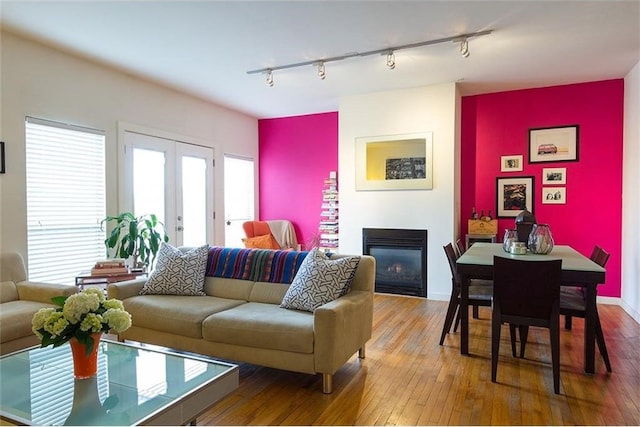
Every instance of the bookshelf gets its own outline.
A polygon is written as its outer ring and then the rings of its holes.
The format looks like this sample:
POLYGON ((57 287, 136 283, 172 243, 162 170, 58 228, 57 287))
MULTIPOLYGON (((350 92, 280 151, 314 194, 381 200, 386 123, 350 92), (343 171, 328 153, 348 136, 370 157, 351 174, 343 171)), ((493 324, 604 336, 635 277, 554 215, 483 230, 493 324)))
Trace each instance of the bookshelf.
POLYGON ((336 171, 331 171, 328 178, 324 179, 324 184, 322 192, 322 201, 319 228, 319 249, 326 252, 337 252, 339 244, 339 229, 338 225, 339 213, 338 203, 339 205, 336 171))

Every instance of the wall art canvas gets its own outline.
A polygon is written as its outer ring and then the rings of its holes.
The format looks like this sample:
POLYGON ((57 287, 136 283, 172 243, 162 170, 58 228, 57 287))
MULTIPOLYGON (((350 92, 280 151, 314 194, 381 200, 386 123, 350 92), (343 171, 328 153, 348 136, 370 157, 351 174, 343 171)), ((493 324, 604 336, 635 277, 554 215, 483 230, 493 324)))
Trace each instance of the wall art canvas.
POLYGON ((553 185, 566 184, 566 168, 543 168, 542 177, 543 181, 543 185, 553 185))
POLYGON ((432 132, 356 138, 355 147, 356 191, 378 190, 410 190, 433 189, 433 173, 432 132))
POLYGON ((513 155, 511 156, 501 156, 501 172, 514 172, 523 170, 523 155, 513 155))
POLYGON ((549 162, 578 161, 579 132, 579 125, 564 126, 545 128, 535 128, 529 130, 529 163, 549 162))
POLYGON ((497 178, 496 198, 497 202, 496 210, 498 218, 515 218, 522 210, 526 209, 533 213, 534 211, 533 194, 534 176, 522 176, 524 177, 504 178, 497 178))
POLYGON ((542 204, 566 204, 566 187, 542 187, 542 204))

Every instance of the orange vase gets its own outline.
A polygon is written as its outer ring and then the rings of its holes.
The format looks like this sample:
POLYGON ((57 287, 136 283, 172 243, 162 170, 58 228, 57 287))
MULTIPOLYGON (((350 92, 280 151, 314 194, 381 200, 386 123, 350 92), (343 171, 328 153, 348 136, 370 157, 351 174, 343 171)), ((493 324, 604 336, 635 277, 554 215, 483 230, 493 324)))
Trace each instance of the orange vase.
POLYGON ((74 365, 74 377, 78 379, 90 378, 96 375, 98 366, 97 361, 98 351, 100 340, 102 333, 94 333, 92 336, 94 343, 91 353, 87 355, 86 350, 86 346, 84 343, 80 343, 76 338, 71 338, 69 341, 71 347, 74 365))

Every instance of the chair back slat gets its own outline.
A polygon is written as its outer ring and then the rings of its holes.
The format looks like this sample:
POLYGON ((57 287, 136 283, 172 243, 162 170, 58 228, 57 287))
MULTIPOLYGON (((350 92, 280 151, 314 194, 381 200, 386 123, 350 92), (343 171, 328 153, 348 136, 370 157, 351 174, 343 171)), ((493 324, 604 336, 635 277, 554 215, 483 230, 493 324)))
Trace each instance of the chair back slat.
POLYGON ((443 246, 449 265, 451 271, 452 277, 453 287, 455 288, 459 286, 460 280, 458 275, 456 262, 458 258, 454 249, 453 245, 450 243, 445 246, 443 246))

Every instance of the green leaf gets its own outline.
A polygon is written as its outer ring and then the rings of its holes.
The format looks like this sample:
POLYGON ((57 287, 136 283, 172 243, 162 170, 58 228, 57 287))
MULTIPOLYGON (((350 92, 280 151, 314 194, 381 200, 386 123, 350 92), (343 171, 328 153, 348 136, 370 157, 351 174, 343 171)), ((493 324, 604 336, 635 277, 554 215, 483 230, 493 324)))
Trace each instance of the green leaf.
POLYGON ((64 296, 54 296, 56 297, 52 297, 51 299, 53 303, 54 304, 60 307, 63 307, 65 302, 66 301, 68 297, 64 296))

